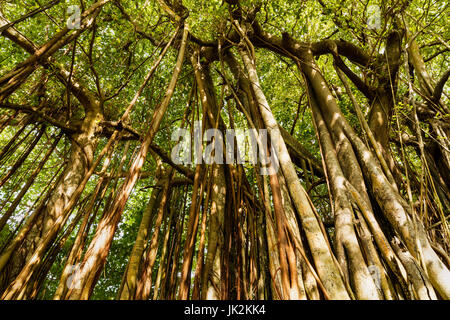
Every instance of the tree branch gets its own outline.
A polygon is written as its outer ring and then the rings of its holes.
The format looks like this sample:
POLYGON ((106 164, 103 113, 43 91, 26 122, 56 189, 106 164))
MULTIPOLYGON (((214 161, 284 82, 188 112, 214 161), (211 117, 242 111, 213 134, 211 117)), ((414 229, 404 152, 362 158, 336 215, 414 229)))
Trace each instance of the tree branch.
POLYGON ((73 126, 69 126, 65 124, 60 121, 53 118, 45 114, 43 111, 39 110, 32 106, 4 103, 0 103, 0 108, 15 110, 17 110, 25 113, 32 114, 37 116, 46 122, 47 122, 55 126, 60 128, 62 130, 67 133, 74 133, 78 132, 78 128, 77 128, 73 126))
POLYGON ((444 86, 450 75, 450 69, 448 69, 442 76, 436 85, 432 97, 432 101, 437 104, 439 101, 443 92, 444 86))

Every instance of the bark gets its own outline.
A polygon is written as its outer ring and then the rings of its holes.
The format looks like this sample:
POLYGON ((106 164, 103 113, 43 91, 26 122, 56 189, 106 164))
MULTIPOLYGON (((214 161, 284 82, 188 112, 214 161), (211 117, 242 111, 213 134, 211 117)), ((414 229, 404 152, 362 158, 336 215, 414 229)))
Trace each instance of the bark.
POLYGON ((188 221, 188 226, 183 253, 183 259, 178 300, 186 300, 189 298, 190 280, 190 273, 195 247, 195 240, 197 235, 199 215, 199 209, 203 194, 206 175, 201 165, 197 165, 192 192, 192 199, 188 221))
MULTIPOLYGON (((33 253, 15 279, 4 292, 2 298, 5 299, 21 299, 24 294, 23 285, 28 282, 38 266, 38 262, 42 260, 46 250, 55 238, 58 232, 67 221, 71 212, 77 203, 86 184, 103 157, 111 147, 117 136, 112 136, 99 154, 94 163, 90 166, 88 171, 83 175, 78 172, 74 175, 82 180, 76 188, 69 182, 65 185, 59 184, 46 206, 46 211, 43 213, 47 215, 43 229, 48 228, 48 230, 38 242, 37 246, 33 253), (65 188, 67 185, 70 189, 72 196, 65 204, 64 208, 60 207, 55 207, 51 201, 58 195, 59 188, 65 188), (52 225, 47 225, 51 218, 50 213, 54 213, 58 214, 52 225)), ((72 178, 73 168, 69 165, 63 174, 63 181, 68 178, 72 178)), ((79 157, 71 164, 84 164, 79 157)), ((66 200, 58 197, 57 201, 62 201, 66 200)), ((80 134, 81 137, 86 137, 85 134, 80 134)), ((9 257, 4 260, 8 261, 9 257)))
POLYGON ((147 132, 138 154, 130 168, 126 179, 120 191, 108 211, 104 215, 97 228, 96 233, 88 249, 79 272, 76 276, 77 281, 80 281, 82 290, 72 290, 67 297, 70 299, 88 299, 92 292, 97 277, 101 271, 106 260, 109 248, 127 200, 131 191, 136 183, 138 176, 143 165, 150 145, 158 129, 173 94, 183 62, 187 39, 188 29, 186 24, 183 31, 183 36, 177 61, 173 75, 166 92, 161 102, 155 110, 147 132))
POLYGON ((159 179, 156 182, 156 186, 152 191, 149 201, 144 210, 136 238, 128 263, 125 273, 125 275, 120 293, 119 299, 123 300, 127 300, 131 299, 135 296, 137 284, 139 267, 141 264, 145 243, 148 239, 148 234, 153 218, 158 197, 161 191, 162 184, 159 179))
POLYGON ((204 262, 204 258, 206 237, 207 219, 207 205, 209 202, 211 191, 211 184, 208 184, 208 189, 206 193, 206 197, 203 201, 203 205, 200 235, 198 253, 197 260, 197 264, 195 270, 195 277, 194 286, 192 294, 192 300, 199 300, 201 295, 200 296, 200 291, 202 287, 201 281, 201 277, 203 272, 204 262))
POLYGON ((328 125, 333 125, 335 129, 340 126, 351 143, 358 159, 365 178, 369 182, 375 199, 382 211, 393 227, 399 234, 413 256, 416 258, 418 253, 415 240, 413 239, 418 239, 421 247, 424 263, 431 281, 436 290, 443 296, 447 295, 448 286, 447 282, 449 270, 445 267, 431 247, 427 236, 420 221, 415 225, 412 220, 412 213, 408 204, 398 193, 395 188, 391 185, 383 172, 381 167, 372 154, 345 120, 338 107, 329 90, 325 80, 318 71, 318 67, 314 63, 310 52, 305 51, 301 65, 302 70, 310 83, 321 108, 323 108, 323 114, 328 125))
MULTIPOLYGON (((73 271, 75 264, 80 257, 82 252, 85 237, 87 237, 89 227, 96 212, 92 212, 95 202, 99 193, 103 188, 102 196, 107 189, 107 182, 104 186, 105 179, 101 177, 98 182, 87 207, 84 211, 84 217, 69 255, 62 273, 58 287, 54 296, 55 301, 61 299, 67 291, 67 282, 68 278, 73 271)), ((113 153, 112 147, 108 152, 108 153, 103 164, 101 172, 106 172, 110 164, 113 153)))
POLYGON ((164 182, 161 197, 161 201, 159 204, 157 214, 155 218, 154 229, 148 248, 144 262, 142 265, 142 271, 139 278, 136 288, 135 298, 139 300, 147 300, 149 297, 151 292, 153 272, 153 268, 156 260, 158 249, 158 241, 161 227, 166 209, 166 204, 170 196, 171 189, 170 188, 170 183, 173 176, 173 172, 169 172, 167 177, 164 182))
MULTIPOLYGON (((450 190, 450 126, 445 122, 449 112, 445 89, 450 73, 449 69, 436 80, 426 66, 440 51, 423 60, 417 38, 423 30, 412 36, 405 21, 393 16, 379 37, 354 34, 364 48, 345 40, 334 40, 337 31, 348 30, 332 17, 338 28, 329 38, 315 42, 299 42, 283 31, 281 38, 267 33, 256 18, 261 6, 243 7, 238 0, 228 1, 230 17, 217 25, 217 39, 207 42, 190 33, 185 22, 189 12, 180 1, 156 1, 163 11, 156 26, 168 19, 178 26, 174 34, 154 37, 159 29, 141 27, 118 1, 96 0, 83 13, 81 30, 65 28, 36 45, 13 26, 58 3, 50 3, 10 22, 0 12, 0 34, 27 52, 28 57, 0 78, 0 108, 6 111, 0 120, 0 133, 12 137, 0 152, 0 164, 4 171, 0 180, 4 195, 0 227, 5 243, 0 253, 0 299, 33 299, 46 296, 42 288, 62 248, 77 227, 78 232, 69 251, 54 299, 89 299, 103 271, 132 191, 140 178, 148 178, 157 185, 142 188, 151 190, 116 298, 121 299, 355 299, 450 299, 450 270, 448 253, 450 190), (177 163, 153 141, 160 130, 162 139, 182 119, 176 119, 159 130, 166 113, 177 117, 186 92, 183 80, 171 111, 168 107, 178 83, 186 50, 192 67, 183 77, 193 81, 181 127, 190 126, 192 141, 195 120, 202 120, 202 130, 215 128, 223 134, 213 136, 224 152, 215 150, 215 157, 228 159, 228 145, 239 140, 225 141, 227 127, 245 126, 255 131, 267 128, 270 140, 268 148, 264 135, 255 135, 260 158, 270 158, 269 163, 245 164, 197 164, 195 170, 177 163), (108 98, 102 86, 105 80, 95 70, 93 57, 98 17, 109 19, 110 12, 98 13, 110 1, 131 24, 138 35, 124 46, 127 56, 123 82, 108 98), (303 86, 291 133, 278 124, 258 74, 256 59, 268 51, 279 55, 288 68, 295 63, 302 78, 296 77, 303 86), (154 45, 156 58, 121 117, 111 120, 107 101, 130 93, 126 90, 147 60, 131 71, 141 39, 154 45), (170 47, 179 51, 167 90, 151 92, 148 101, 159 95, 163 98, 148 116, 143 108, 134 109, 170 47), (97 92, 93 93, 76 79, 80 34, 94 26, 87 59, 97 92), (308 97, 311 118, 316 137, 308 148, 293 133, 302 111, 302 99, 308 97), (19 224, 21 203, 35 193, 46 163, 59 161, 51 178, 19 224), (325 76, 330 60, 317 62, 322 54, 330 56, 345 92, 333 83, 329 85, 325 76), (67 139, 62 153, 55 133, 42 150, 41 136, 60 131, 67 139), (73 53, 69 72, 56 59, 68 44, 73 46, 61 54, 73 53), (142 172, 149 152, 156 152, 158 169, 142 172), (407 76, 408 93, 397 97, 397 82, 405 80, 401 72, 407 76), (20 90, 39 67, 45 69, 26 90, 20 90), (340 108, 356 114, 360 126, 356 128, 340 108), (128 141, 121 155, 114 152, 114 145, 122 140, 128 141), (361 107, 355 89, 367 99, 367 108, 361 107), (173 189, 182 186, 183 197, 172 197, 173 189), (405 115, 402 105, 412 106, 412 111, 405 115), (96 183, 92 193, 82 198, 83 193, 91 190, 91 183, 96 183), (24 101, 38 97, 38 106, 24 101), (55 78, 62 86, 48 87, 55 78), (136 141, 136 149, 129 151, 130 141, 136 141), (311 154, 318 147, 321 158, 311 154), (99 180, 88 183, 94 173, 99 180), (390 125, 397 124, 395 136, 390 125), (108 170, 111 161, 119 164, 108 170), (406 68, 399 69, 403 58, 406 68), (192 271, 196 274, 191 287, 192 271), (186 177, 175 176, 175 170, 186 177)), ((438 41, 432 45, 450 46, 431 29, 431 23, 425 27, 438 41)), ((394 15, 406 14, 422 27, 402 6, 394 15)), ((163 141, 161 147, 172 146, 163 141)))
POLYGON ((290 194, 296 209, 301 215, 302 219, 301 222, 306 234, 313 256, 318 273, 324 285, 332 299, 348 299, 349 297, 334 261, 321 229, 307 195, 300 183, 298 179, 294 168, 285 144, 279 132, 278 125, 273 115, 259 83, 259 81, 254 64, 246 51, 242 49, 240 51, 242 57, 258 103, 263 120, 271 137, 276 143, 275 150, 277 151, 281 168, 290 192, 290 194))
MULTIPOLYGON (((220 264, 221 250, 219 242, 223 234, 223 226, 225 214, 225 203, 227 191, 224 168, 225 165, 213 164, 211 202, 210 206, 209 231, 207 250, 205 261, 204 271, 202 277, 202 283, 203 287, 201 291, 202 299, 214 300, 220 297, 220 289, 221 269, 220 264)), ((207 66, 201 65, 199 53, 195 52, 191 59, 191 63, 194 67, 194 71, 204 112, 207 118, 210 123, 210 127, 215 128, 217 123, 222 129, 222 120, 217 118, 219 108, 217 105, 217 99, 214 90, 213 84, 207 66)))
POLYGON ((169 258, 168 253, 168 246, 169 240, 171 233, 171 226, 175 212, 174 206, 167 209, 170 210, 169 217, 165 224, 164 230, 163 235, 164 233, 164 238, 162 243, 161 258, 158 269, 154 287, 153 294, 153 300, 157 300, 160 292, 162 278, 165 277, 165 265, 169 258))
POLYGON ((40 128, 40 129, 36 136, 34 138, 14 164, 4 177, 3 175, 0 183, 0 187, 2 187, 17 170, 24 162, 25 161, 36 146, 45 132, 45 128, 44 126, 40 128))
POLYGON ((355 231, 354 220, 354 214, 349 200, 345 192, 344 177, 338 158, 333 147, 330 135, 321 114, 316 105, 312 103, 312 110, 318 130, 320 141, 322 146, 327 169, 331 185, 331 192, 334 200, 336 237, 338 245, 342 245, 345 251, 338 258, 341 262, 343 269, 348 268, 347 274, 351 276, 351 283, 355 289, 357 298, 363 300, 368 300, 379 299, 380 297, 373 279, 371 277, 363 256, 355 231))
POLYGON ((33 171, 20 191, 6 212, 5 212, 0 220, 0 231, 1 231, 17 207, 23 197, 33 183, 35 179, 38 175, 53 152, 61 137, 60 135, 54 139, 54 141, 38 165, 33 171))

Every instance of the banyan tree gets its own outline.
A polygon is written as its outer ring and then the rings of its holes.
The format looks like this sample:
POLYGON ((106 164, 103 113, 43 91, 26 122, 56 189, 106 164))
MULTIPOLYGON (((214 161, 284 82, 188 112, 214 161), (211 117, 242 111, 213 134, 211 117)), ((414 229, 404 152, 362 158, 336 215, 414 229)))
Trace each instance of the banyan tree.
POLYGON ((448 2, 427 0, 363 1, 125 0, 1 1, 0 6, 0 300, 28 299, 168 299, 417 300, 450 299, 450 115, 448 90, 450 39, 448 2))

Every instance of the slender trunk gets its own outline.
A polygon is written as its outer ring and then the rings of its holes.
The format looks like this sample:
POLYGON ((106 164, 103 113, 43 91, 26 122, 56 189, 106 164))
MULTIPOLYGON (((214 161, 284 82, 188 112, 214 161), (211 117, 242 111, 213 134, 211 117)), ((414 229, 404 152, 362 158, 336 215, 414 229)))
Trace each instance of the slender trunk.
MULTIPOLYGON (((136 238, 128 263, 125 273, 125 277, 123 281, 122 288, 119 295, 119 299, 124 300, 132 299, 135 295, 137 283, 139 267, 141 263, 143 252, 144 252, 145 242, 148 238, 148 233, 152 222, 158 195, 160 194, 162 185, 159 179, 156 182, 151 194, 150 199, 143 213, 136 238)), ((158 171, 157 176, 158 178, 158 171)))
POLYGON ((283 139, 280 134, 277 123, 273 115, 263 92, 261 88, 254 64, 246 50, 239 49, 249 76, 260 110, 263 120, 272 139, 275 143, 274 147, 277 152, 283 174, 296 210, 301 214, 301 222, 306 234, 308 241, 318 273, 326 289, 332 299, 350 299, 346 290, 342 279, 333 258, 323 234, 305 190, 304 190, 299 181, 283 139))
POLYGON ((120 191, 108 211, 104 215, 98 226, 96 233, 87 251, 82 264, 81 270, 77 273, 76 277, 81 283, 82 290, 73 290, 68 294, 69 299, 88 299, 92 292, 96 280, 104 265, 118 223, 122 214, 127 200, 136 182, 145 159, 150 145, 159 128, 159 126, 170 102, 172 96, 181 70, 187 41, 188 29, 187 25, 185 24, 180 50, 173 75, 163 99, 153 112, 153 117, 138 154, 130 168, 126 179, 120 191))
POLYGON ((5 212, 0 220, 0 231, 2 230, 6 223, 13 213, 17 207, 23 197, 33 183, 35 179, 40 172, 54 150, 60 139, 62 135, 59 135, 54 141, 38 165, 38 167, 33 171, 25 184, 10 206, 6 212, 5 212))
POLYGON ((27 148, 24 151, 20 157, 14 164, 4 177, 3 176, 0 182, 0 187, 2 187, 16 171, 24 162, 28 157, 38 143, 45 132, 45 127, 43 126, 27 148))
POLYGON ((158 242, 160 231, 166 209, 166 204, 170 196, 170 190, 171 192, 170 184, 173 177, 173 171, 171 170, 164 181, 163 186, 161 201, 158 206, 158 210, 153 228, 154 229, 151 240, 148 246, 145 259, 142 265, 142 271, 139 277, 136 287, 135 299, 142 300, 146 300, 149 298, 151 291, 153 275, 153 269, 157 256, 159 242, 158 242))
POLYGON ((203 191, 206 175, 202 165, 198 164, 196 170, 192 192, 192 199, 188 221, 188 226, 183 253, 183 262, 181 272, 181 276, 178 300, 187 300, 189 296, 191 267, 195 248, 195 240, 197 236, 199 213, 199 206, 203 197, 203 191))
POLYGON ((310 52, 306 51, 302 53, 301 68, 310 83, 323 115, 324 119, 328 126, 332 125, 335 130, 340 127, 342 131, 348 138, 351 143, 359 162, 365 179, 370 183, 374 197, 386 217, 405 243, 412 256, 417 257, 418 252, 416 238, 421 246, 424 263, 431 281, 440 294, 444 297, 449 294, 450 282, 450 272, 445 266, 431 247, 423 226, 420 221, 413 222, 412 216, 417 213, 412 212, 408 204, 391 184, 386 177, 381 167, 372 154, 346 121, 339 109, 329 90, 325 80, 319 72, 310 52))
POLYGON ((170 210, 169 217, 165 224, 163 235, 164 235, 162 246, 161 256, 158 269, 154 287, 153 296, 153 300, 157 300, 161 286, 161 282, 165 274, 165 266, 169 258, 168 253, 168 245, 171 232, 171 226, 175 212, 175 207, 171 207, 166 210, 170 210))

